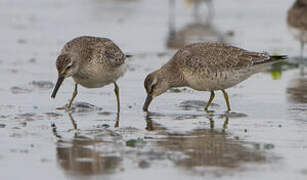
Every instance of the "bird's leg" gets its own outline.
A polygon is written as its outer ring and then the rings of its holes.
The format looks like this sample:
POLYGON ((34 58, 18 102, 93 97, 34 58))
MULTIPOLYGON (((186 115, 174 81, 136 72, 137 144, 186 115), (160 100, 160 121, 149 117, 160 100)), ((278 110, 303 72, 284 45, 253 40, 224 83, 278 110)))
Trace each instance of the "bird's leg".
POLYGON ((120 113, 118 112, 116 117, 116 121, 114 127, 117 128, 119 127, 119 123, 120 113))
POLYGON ((117 111, 119 114, 120 110, 120 103, 119 92, 119 88, 117 84, 116 83, 115 81, 114 84, 114 91, 116 96, 117 102, 117 111))
POLYGON ((304 76, 304 60, 303 56, 304 48, 304 43, 301 39, 300 44, 300 58, 301 60, 299 64, 300 64, 300 75, 303 76, 304 76))
POLYGON ((222 91, 226 102, 227 107, 227 111, 230 111, 231 110, 230 106, 229 99, 227 92, 223 89, 220 91, 222 91))
POLYGON ((75 85, 74 91, 72 95, 72 97, 69 103, 66 107, 66 110, 69 110, 71 107, 73 101, 77 95, 78 91, 77 90, 78 85, 76 82, 75 85))
POLYGON ((204 110, 207 111, 208 111, 208 108, 212 102, 215 96, 215 95, 214 91, 210 91, 211 93, 209 100, 204 110))
POLYGON ((211 24, 214 14, 214 9, 212 0, 209 0, 207 3, 208 14, 207 15, 206 22, 207 24, 211 24))
POLYGON ((199 8, 200 2, 198 1, 196 1, 194 5, 194 10, 193 14, 195 21, 195 22, 200 23, 201 20, 199 14, 199 8))

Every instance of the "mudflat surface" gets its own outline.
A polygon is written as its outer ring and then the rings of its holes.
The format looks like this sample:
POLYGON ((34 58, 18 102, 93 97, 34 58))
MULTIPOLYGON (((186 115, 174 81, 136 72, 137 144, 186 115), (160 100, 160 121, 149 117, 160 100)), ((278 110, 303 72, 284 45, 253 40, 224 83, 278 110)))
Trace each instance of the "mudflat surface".
POLYGON ((203 108, 209 97, 209 93, 185 89, 172 90, 154 100, 148 113, 143 112, 141 108, 146 97, 142 82, 148 73, 158 68, 168 60, 182 43, 204 40, 219 40, 255 51, 265 51, 270 53, 286 54, 290 56, 289 62, 294 62, 299 53, 299 45, 288 32, 286 21, 287 10, 293 2, 289 0, 261 0, 257 1, 235 0, 215 0, 213 5, 214 9, 214 17, 209 25, 196 22, 196 18, 206 19, 206 4, 200 4, 200 16, 195 15, 194 1, 176 1, 176 8, 170 7, 168 1, 162 0, 47 0, 41 1, 1 0, 0 5, 1 28, 0 45, 0 111, 0 179, 168 179, 294 179, 307 179, 307 79, 300 76, 295 66, 272 66, 269 71, 255 75, 242 83, 228 90, 233 111, 225 114, 226 107, 221 93, 217 93, 211 113, 204 113, 203 108), (51 92, 57 77, 55 60, 64 43, 79 35, 91 35, 111 38, 124 51, 135 56, 127 61, 128 71, 118 82, 120 88, 121 106, 120 117, 116 113, 116 102, 112 85, 99 89, 80 88, 71 113, 55 109, 66 104, 71 96, 74 84, 72 79, 65 80, 55 100, 50 99, 51 92))

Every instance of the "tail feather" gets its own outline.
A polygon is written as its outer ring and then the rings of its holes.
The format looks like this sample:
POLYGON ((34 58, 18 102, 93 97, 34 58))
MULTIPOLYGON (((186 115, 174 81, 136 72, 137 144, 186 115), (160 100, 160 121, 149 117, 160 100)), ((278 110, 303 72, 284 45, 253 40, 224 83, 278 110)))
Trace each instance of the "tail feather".
POLYGON ((133 56, 133 55, 128 54, 124 56, 126 56, 126 58, 134 57, 133 56))
POLYGON ((287 59, 288 59, 288 56, 286 55, 272 55, 274 56, 270 56, 270 58, 266 60, 262 61, 254 62, 254 65, 264 64, 268 63, 272 63, 280 61, 287 59))

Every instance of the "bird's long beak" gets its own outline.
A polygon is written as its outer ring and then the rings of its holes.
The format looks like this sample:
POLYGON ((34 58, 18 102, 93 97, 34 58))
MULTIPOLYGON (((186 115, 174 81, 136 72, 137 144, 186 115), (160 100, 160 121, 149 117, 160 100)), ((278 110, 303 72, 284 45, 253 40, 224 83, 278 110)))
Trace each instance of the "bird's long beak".
POLYGON ((55 98, 58 90, 59 89, 61 85, 64 80, 65 77, 63 77, 59 76, 57 80, 56 84, 52 93, 51 98, 55 98))
POLYGON ((148 108, 150 104, 153 99, 153 97, 149 95, 148 94, 144 104, 143 109, 143 111, 148 111, 148 108))

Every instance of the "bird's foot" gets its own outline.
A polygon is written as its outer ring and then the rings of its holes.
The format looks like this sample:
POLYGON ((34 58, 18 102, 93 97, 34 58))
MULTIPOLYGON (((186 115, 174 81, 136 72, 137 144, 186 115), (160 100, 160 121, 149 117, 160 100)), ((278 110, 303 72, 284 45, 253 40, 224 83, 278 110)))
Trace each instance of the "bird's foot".
POLYGON ((67 104, 69 105, 65 105, 65 109, 66 111, 70 111, 71 109, 71 104, 67 104))
POLYGON ((71 105, 67 104, 65 106, 61 107, 57 107, 56 110, 61 110, 70 111, 71 109, 71 105))

